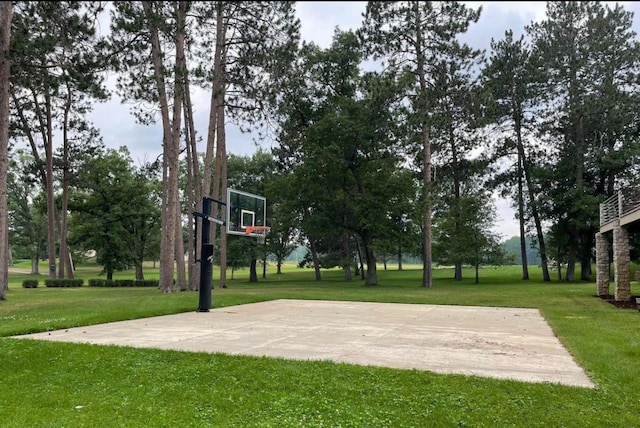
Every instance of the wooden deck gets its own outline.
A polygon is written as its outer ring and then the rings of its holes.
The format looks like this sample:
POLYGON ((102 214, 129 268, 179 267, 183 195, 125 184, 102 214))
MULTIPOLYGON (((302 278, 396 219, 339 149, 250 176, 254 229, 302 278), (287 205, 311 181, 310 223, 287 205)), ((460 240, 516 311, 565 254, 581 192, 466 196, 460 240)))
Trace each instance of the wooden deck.
POLYGON ((618 192, 600 204, 600 231, 601 233, 613 230, 616 225, 623 226, 640 220, 640 189, 633 189, 618 192))

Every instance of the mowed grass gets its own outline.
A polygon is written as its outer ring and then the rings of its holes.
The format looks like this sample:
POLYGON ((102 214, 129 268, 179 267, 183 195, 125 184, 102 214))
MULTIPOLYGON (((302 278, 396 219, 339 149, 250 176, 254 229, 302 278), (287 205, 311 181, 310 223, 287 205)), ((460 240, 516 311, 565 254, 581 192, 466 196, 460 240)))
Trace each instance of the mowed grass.
MULTIPOLYGON (((365 286, 358 277, 346 283, 340 270, 322 271, 323 281, 315 281, 313 271, 289 266, 278 276, 270 265, 267 276, 249 284, 247 271, 236 272, 227 289, 214 288, 212 295, 214 308, 275 299, 314 299, 538 308, 564 345, 597 385, 595 389, 499 380, 477 377, 330 363, 169 351, 11 339, 10 335, 197 310, 198 292, 162 293, 154 288, 52 288, 22 289, 20 283, 27 275, 13 274, 7 301, 0 302, 0 380, 0 418, 3 427, 428 427, 470 426, 475 427, 619 427, 640 426, 640 311, 619 309, 595 297, 595 282, 541 282, 539 269, 531 267, 532 280, 522 282, 520 267, 484 268, 480 274, 480 283, 475 285, 472 270, 465 271, 465 281, 455 282, 449 269, 435 269, 433 289, 420 288, 421 272, 418 267, 379 269, 379 286, 365 286)), ((96 268, 89 266, 77 270, 78 277, 98 278, 96 268)), ((640 295, 640 286, 632 284, 632 295, 640 295)), ((158 273, 150 268, 148 278, 158 273)), ((132 272, 119 274, 131 278, 132 272)))

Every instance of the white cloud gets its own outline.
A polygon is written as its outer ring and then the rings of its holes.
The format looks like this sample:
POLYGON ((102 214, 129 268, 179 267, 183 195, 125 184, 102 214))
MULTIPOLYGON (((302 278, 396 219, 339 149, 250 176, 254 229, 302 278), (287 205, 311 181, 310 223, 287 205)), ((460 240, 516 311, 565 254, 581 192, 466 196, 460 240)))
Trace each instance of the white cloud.
POLYGON ((519 223, 515 216, 516 211, 513 208, 510 201, 506 199, 497 197, 495 200, 496 214, 496 224, 492 231, 499 235, 504 240, 508 239, 514 236, 519 236, 520 233, 519 228, 519 223))
POLYGON ((338 28, 342 31, 355 30, 362 25, 362 14, 365 10, 367 2, 341 2, 325 1, 313 2, 304 1, 296 3, 296 14, 301 22, 301 36, 303 40, 312 41, 320 47, 324 49, 330 47, 335 29, 338 28))

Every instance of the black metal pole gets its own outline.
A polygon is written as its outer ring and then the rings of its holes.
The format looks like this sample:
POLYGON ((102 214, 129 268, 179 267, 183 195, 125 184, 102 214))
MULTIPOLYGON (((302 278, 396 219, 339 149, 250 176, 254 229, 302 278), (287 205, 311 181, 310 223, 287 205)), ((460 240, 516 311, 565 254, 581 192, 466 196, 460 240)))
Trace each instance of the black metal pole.
POLYGON ((209 312, 212 302, 212 281, 213 273, 211 256, 213 255, 213 244, 207 244, 202 244, 201 251, 200 279, 199 298, 199 306, 197 312, 209 312))
MULTIPOLYGON (((199 297, 199 303, 198 312, 209 312, 212 300, 211 295, 213 271, 212 266, 213 244, 209 243, 210 231, 210 222, 206 217, 202 219, 202 240, 200 259, 200 274, 199 297)), ((203 212, 205 216, 209 216, 211 212, 211 199, 205 197, 203 200, 203 212)))

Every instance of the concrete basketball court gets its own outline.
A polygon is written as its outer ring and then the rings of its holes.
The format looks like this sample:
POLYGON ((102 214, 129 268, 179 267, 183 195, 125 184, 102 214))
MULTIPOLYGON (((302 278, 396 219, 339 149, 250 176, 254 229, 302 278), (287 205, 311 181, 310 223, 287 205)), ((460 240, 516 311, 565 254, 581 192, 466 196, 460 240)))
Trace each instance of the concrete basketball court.
POLYGON ((276 300, 214 309, 209 312, 193 312, 81 327, 13 337, 18 338, 200 352, 272 357, 297 360, 329 360, 334 362, 408 369, 426 370, 438 373, 472 375, 529 382, 544 382, 591 388, 595 386, 556 337, 537 309, 410 304, 293 300, 276 300))

